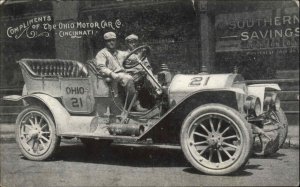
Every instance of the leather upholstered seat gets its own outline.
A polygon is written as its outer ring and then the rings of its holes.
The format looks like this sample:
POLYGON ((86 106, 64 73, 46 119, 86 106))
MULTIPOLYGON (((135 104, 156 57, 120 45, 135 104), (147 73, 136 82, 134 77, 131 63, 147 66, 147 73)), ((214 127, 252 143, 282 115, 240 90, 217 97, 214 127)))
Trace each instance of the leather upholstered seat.
POLYGON ((41 76, 48 77, 86 77, 88 76, 88 72, 86 66, 80 62, 72 60, 54 59, 21 59, 21 60, 17 62, 20 64, 22 68, 27 70, 31 75, 37 77, 41 76))

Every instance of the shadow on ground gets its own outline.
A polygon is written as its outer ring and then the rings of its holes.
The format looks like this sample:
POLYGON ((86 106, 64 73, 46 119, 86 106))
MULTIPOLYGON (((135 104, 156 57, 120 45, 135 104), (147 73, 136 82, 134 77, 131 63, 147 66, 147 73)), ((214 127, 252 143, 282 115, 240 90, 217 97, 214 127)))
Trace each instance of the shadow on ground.
MULTIPOLYGON (((128 166, 133 167, 183 167, 183 171, 188 173, 200 175, 205 175, 194 168, 187 162, 181 150, 179 149, 168 149, 156 147, 142 146, 137 147, 129 146, 115 145, 106 147, 100 150, 87 150, 85 146, 81 145, 65 145, 61 146, 54 160, 59 161, 93 163, 112 165, 128 166)), ((240 170, 228 176, 232 177, 239 176, 248 176, 252 175, 251 170, 262 170, 261 165, 253 165, 248 163, 243 170, 240 170)), ((282 156, 279 153, 278 156, 282 156)))
POLYGON ((141 146, 137 147, 116 145, 105 147, 99 150, 88 150, 85 146, 81 145, 69 145, 61 147, 56 157, 56 160, 70 161, 75 162, 80 162, 97 163, 113 165, 118 165, 136 167, 186 167, 190 165, 185 159, 183 154, 180 149, 165 149, 153 147, 145 146, 141 146))
POLYGON ((277 153, 273 153, 275 154, 264 156, 256 156, 254 155, 250 158, 253 159, 272 159, 279 160, 283 160, 283 157, 287 156, 285 155, 287 154, 277 153))

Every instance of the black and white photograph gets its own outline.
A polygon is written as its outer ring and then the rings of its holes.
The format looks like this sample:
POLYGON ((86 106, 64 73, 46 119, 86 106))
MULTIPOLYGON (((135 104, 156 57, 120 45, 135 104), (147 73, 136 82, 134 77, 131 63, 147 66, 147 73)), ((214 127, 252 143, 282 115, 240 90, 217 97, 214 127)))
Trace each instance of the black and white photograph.
POLYGON ((0 0, 0 187, 45 187, 158 186, 299 186, 299 0, 0 0))

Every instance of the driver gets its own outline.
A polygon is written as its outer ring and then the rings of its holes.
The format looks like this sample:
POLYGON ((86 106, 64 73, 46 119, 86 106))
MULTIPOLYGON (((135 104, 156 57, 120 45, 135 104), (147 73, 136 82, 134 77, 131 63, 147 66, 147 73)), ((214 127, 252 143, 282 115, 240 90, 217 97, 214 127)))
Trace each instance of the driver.
MULTIPOLYGON (((126 57, 126 53, 118 50, 116 48, 116 34, 113 32, 108 32, 104 34, 105 45, 106 47, 99 51, 96 56, 95 60, 96 66, 98 70, 102 75, 102 76, 106 76, 111 78, 116 81, 123 87, 124 87, 130 98, 132 99, 134 94, 136 93, 136 90, 134 84, 133 77, 127 73, 125 71, 123 67, 122 68, 122 63, 125 57, 126 57)), ((133 106, 133 110, 140 112, 147 111, 147 109, 146 109, 141 106, 139 101, 137 100, 133 106)))
MULTIPOLYGON (((125 41, 127 45, 127 50, 128 54, 136 48, 138 47, 138 39, 139 39, 137 35, 133 34, 131 34, 125 38, 125 41)), ((141 72, 144 72, 144 69, 140 66, 136 66, 127 70, 126 70, 129 74, 134 75, 135 75, 141 72)), ((145 67, 153 74, 152 72, 152 68, 147 58, 145 58, 142 62, 145 67)), ((132 57, 128 60, 130 61, 130 60, 134 61, 134 57, 132 57)), ((135 54, 138 55, 140 54, 135 54)))
MULTIPOLYGON (((156 90, 156 85, 153 81, 145 71, 142 66, 139 65, 129 69, 126 69, 126 72, 130 74, 134 79, 135 82, 139 80, 140 80, 141 77, 145 77, 145 81, 144 79, 146 89, 153 90, 151 89, 155 89, 154 91, 156 95, 160 95, 161 93, 162 92, 158 89, 157 88, 156 90)), ((133 34, 126 36, 125 40, 127 47, 127 51, 126 51, 128 54, 136 48, 138 47, 138 45, 139 39, 137 35, 133 34)), ((149 70, 149 74, 150 72, 153 76, 152 68, 147 58, 145 58, 142 62, 145 67, 149 70)), ((133 54, 128 60, 130 62, 131 60, 131 63, 135 63, 136 58, 140 58, 141 53, 135 53, 137 54, 133 54)))

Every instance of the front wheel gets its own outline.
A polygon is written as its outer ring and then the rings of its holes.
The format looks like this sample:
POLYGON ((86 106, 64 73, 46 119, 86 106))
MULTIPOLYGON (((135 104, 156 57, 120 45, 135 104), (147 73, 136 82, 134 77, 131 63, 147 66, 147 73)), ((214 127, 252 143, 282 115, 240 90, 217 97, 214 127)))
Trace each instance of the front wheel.
POLYGON ((51 157, 55 152, 60 142, 60 138, 56 134, 56 130, 52 116, 46 109, 36 106, 29 106, 23 110, 18 116, 16 122, 16 141, 23 155, 27 158, 31 160, 35 160, 39 161, 41 160, 45 160, 51 157))
POLYGON ((270 112, 267 117, 269 122, 268 124, 264 126, 265 133, 269 136, 269 137, 263 136, 256 136, 254 139, 254 149, 253 153, 257 156, 268 156, 273 154, 277 152, 283 145, 287 137, 288 129, 288 123, 287 118, 284 112, 280 107, 279 110, 270 112), (266 130, 269 129, 275 129, 271 131, 266 130), (270 137, 271 137, 274 141, 270 141, 270 137))
POLYGON ((279 122, 279 127, 280 127, 278 131, 279 131, 279 145, 278 149, 282 147, 287 137, 288 131, 288 123, 287 118, 283 110, 281 108, 277 111, 276 111, 273 117, 279 122))
POLYGON ((246 164, 250 155, 252 147, 252 131, 248 122, 235 110, 222 104, 206 104, 195 109, 187 116, 183 123, 180 136, 181 146, 185 156, 190 163, 198 170, 204 173, 214 175, 226 175, 235 172, 246 164))

